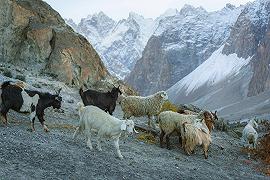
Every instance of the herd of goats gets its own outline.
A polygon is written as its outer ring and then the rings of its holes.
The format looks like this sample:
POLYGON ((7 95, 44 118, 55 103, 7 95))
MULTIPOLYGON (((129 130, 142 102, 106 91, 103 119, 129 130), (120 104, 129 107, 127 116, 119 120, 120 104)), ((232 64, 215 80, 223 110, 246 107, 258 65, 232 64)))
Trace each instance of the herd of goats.
MULTIPOLYGON (((108 138, 113 140, 119 158, 123 160, 119 147, 119 139, 122 132, 126 134, 135 132, 138 133, 135 129, 135 124, 129 117, 137 117, 148 116, 148 126, 152 128, 156 128, 153 116, 157 118, 160 130, 160 146, 162 147, 164 137, 166 140, 166 145, 169 150, 170 144, 169 139, 172 134, 179 136, 179 142, 188 155, 194 152, 195 146, 203 146, 204 156, 207 160, 209 146, 211 142, 211 133, 214 127, 214 124, 217 119, 217 112, 213 113, 209 111, 202 111, 198 113, 186 110, 177 112, 169 111, 160 112, 164 102, 168 100, 167 92, 161 91, 147 97, 135 96, 124 96, 118 87, 112 87, 114 88, 106 93, 88 89, 85 92, 81 87, 79 91, 82 101, 78 103, 78 111, 80 119, 79 124, 73 136, 74 139, 79 132, 84 132, 87 138, 87 146, 92 150, 91 136, 93 131, 97 132, 97 149, 101 152, 101 142, 102 138, 108 138), (115 109, 117 100, 121 97, 120 103, 123 113, 124 121, 112 116, 115 109)), ((17 112, 30 114, 31 127, 32 131, 35 131, 34 125, 35 117, 37 117, 45 131, 50 131, 44 123, 44 112, 46 108, 51 107, 57 109, 61 109, 62 98, 60 95, 61 88, 56 94, 47 93, 26 89, 26 83, 18 82, 4 81, 1 86, 0 91, 1 96, 0 101, 0 110, 3 123, 7 126, 7 112, 11 109, 17 112)), ((250 120, 244 129, 242 138, 249 147, 255 148, 258 136, 255 129, 258 126, 255 120, 250 120)))

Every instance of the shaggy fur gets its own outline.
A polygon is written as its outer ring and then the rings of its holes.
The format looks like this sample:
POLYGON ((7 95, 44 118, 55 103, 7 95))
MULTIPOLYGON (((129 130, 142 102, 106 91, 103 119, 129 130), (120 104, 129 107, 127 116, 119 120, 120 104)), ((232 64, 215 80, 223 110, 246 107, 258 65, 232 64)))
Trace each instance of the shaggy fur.
POLYGON ((197 122, 194 124, 185 122, 182 126, 183 126, 183 131, 182 136, 184 137, 185 141, 184 148, 187 154, 189 155, 194 152, 194 150, 197 145, 200 146, 202 145, 203 147, 204 155, 206 160, 208 157, 208 153, 209 145, 212 143, 211 136, 208 131, 208 133, 202 128, 200 127, 203 127, 203 124, 197 124, 201 122, 197 122))
MULTIPOLYGON (((205 123, 205 119, 206 119, 204 111, 196 115, 190 115, 180 114, 176 112, 170 111, 165 111, 161 113, 160 114, 158 118, 160 130, 161 131, 160 136, 160 145, 162 148, 163 144, 163 140, 165 136, 166 140, 166 144, 168 149, 170 149, 170 145, 169 138, 175 131, 179 137, 179 143, 183 145, 185 143, 183 138, 183 136, 181 140, 181 128, 184 122, 193 123, 197 122, 199 118, 200 120, 204 119, 203 123, 205 123)), ((208 128, 205 125, 205 131, 209 132, 208 128)))
POLYGON ((205 122, 207 127, 208 127, 210 134, 214 128, 215 120, 214 122, 214 117, 212 113, 208 111, 204 111, 203 113, 204 119, 205 122))
POLYGON ((128 119, 132 116, 136 117, 147 116, 148 116, 148 125, 154 127, 155 129, 155 126, 151 119, 152 119, 152 116, 157 116, 159 113, 162 107, 164 102, 168 99, 167 93, 165 91, 161 91, 147 97, 135 96, 128 96, 124 98, 121 102, 121 107, 124 113, 124 119, 128 119))

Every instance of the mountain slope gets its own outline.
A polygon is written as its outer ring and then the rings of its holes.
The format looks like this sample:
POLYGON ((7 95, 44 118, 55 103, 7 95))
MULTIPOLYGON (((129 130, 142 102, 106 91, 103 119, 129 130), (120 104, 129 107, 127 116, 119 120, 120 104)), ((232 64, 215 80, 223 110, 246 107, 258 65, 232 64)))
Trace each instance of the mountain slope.
POLYGON ((258 0, 253 3, 248 4, 239 16, 231 31, 230 36, 224 45, 218 50, 208 59, 191 73, 178 82, 168 90, 170 99, 175 103, 192 103, 199 106, 211 109, 218 109, 220 115, 232 119, 241 119, 256 116, 269 117, 270 104, 266 99, 270 99, 269 92, 269 78, 270 50, 269 52, 270 42, 269 36, 270 30, 269 20, 270 8, 270 2, 265 0, 258 0))
POLYGON ((237 8, 228 4, 226 7, 219 11, 213 12, 208 12, 201 8, 195 8, 189 5, 186 5, 174 16, 167 17, 160 21, 158 28, 148 42, 145 48, 141 59, 136 64, 133 70, 125 80, 131 85, 144 95, 151 94, 159 90, 165 90, 174 84, 193 70, 209 57, 210 55, 222 45, 229 36, 231 26, 236 22, 237 18, 241 11, 242 7, 237 8), (159 65, 151 66, 156 63, 159 65))
POLYGON ((10 63, 25 69, 37 75, 37 76, 43 73, 53 74, 57 79, 67 83, 77 85, 83 82, 92 85, 101 80, 110 77, 99 56, 89 42, 82 36, 74 32, 70 27, 66 25, 64 21, 57 12, 53 10, 50 6, 41 0, 25 0, 21 1, 7 0, 0 0, 0 61, 4 63, 10 63))

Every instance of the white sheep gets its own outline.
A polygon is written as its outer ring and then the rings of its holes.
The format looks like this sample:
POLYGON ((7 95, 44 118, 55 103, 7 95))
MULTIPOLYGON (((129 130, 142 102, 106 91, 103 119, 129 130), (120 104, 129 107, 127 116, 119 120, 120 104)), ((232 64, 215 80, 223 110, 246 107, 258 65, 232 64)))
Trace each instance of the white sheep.
POLYGON ((74 132, 73 138, 75 138, 78 133, 84 130, 87 137, 87 145, 91 150, 93 149, 91 141, 91 130, 94 129, 98 132, 97 147, 98 150, 101 151, 101 146, 100 144, 101 138, 108 138, 113 139, 117 153, 118 157, 123 160, 123 156, 121 154, 119 147, 119 136, 120 138, 122 132, 125 131, 132 133, 134 128, 134 122, 131 120, 120 120, 112 116, 95 106, 86 106, 84 107, 83 103, 78 103, 79 109, 80 121, 80 125, 76 129, 75 134, 74 132))
POLYGON ((253 148, 257 148, 256 147, 258 136, 258 134, 256 130, 254 129, 259 127, 258 126, 258 125, 254 119, 251 119, 248 123, 244 128, 242 134, 242 141, 244 141, 244 143, 247 143, 249 148, 250 148, 251 143, 253 146, 253 148))
POLYGON ((157 116, 159 113, 162 107, 164 102, 168 99, 168 95, 165 91, 161 91, 152 95, 144 97, 138 96, 128 96, 123 98, 121 102, 121 107, 124 114, 124 119, 128 119, 132 116, 136 117, 147 116, 148 116, 148 125, 154 128, 156 128, 154 123, 152 120, 153 116, 157 116))
MULTIPOLYGON (((160 134, 160 146, 162 147, 164 137, 166 138, 166 142, 167 148, 168 150, 170 148, 169 137, 175 132, 178 134, 179 138, 179 143, 183 145, 183 136, 181 141, 181 129, 184 122, 193 123, 197 122, 199 118, 200 119, 204 119, 204 112, 202 112, 197 115, 188 115, 180 114, 176 112, 170 111, 164 111, 163 113, 162 111, 158 117, 159 125, 161 133, 160 134)), ((205 131, 209 131, 207 127, 205 127, 205 131)))
POLYGON ((209 158, 208 157, 208 152, 210 143, 211 145, 212 139, 211 141, 211 136, 205 124, 201 122, 201 120, 198 121, 194 123, 183 122, 181 134, 182 136, 185 140, 184 146, 183 146, 187 154, 189 155, 194 152, 194 150, 197 145, 199 146, 203 146, 203 148, 205 159, 209 158))

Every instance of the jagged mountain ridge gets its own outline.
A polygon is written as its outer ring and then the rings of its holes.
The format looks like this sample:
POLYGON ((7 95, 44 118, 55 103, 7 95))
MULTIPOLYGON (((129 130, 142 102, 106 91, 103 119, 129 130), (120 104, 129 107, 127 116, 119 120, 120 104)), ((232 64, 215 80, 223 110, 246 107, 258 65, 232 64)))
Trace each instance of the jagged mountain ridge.
POLYGON ((231 31, 230 36, 221 48, 213 53, 213 55, 191 73, 178 82, 168 90, 170 99, 175 103, 191 103, 203 107, 211 109, 217 109, 220 115, 230 120, 250 118, 254 116, 266 118, 269 118, 270 105, 268 100, 270 97, 269 78, 270 50, 269 52, 270 42, 269 36, 270 28, 270 2, 267 0, 258 0, 247 5, 239 16, 231 31))
POLYGON ((130 72, 133 68, 136 62, 141 56, 144 48, 151 35, 153 34, 159 23, 159 21, 166 17, 174 15, 177 11, 176 9, 170 9, 156 19, 146 18, 133 12, 130 13, 128 19, 123 19, 117 22, 113 20, 106 15, 102 12, 92 15, 90 15, 86 18, 82 19, 77 26, 72 20, 65 20, 74 30, 83 35, 91 42, 101 57, 106 66, 111 73, 119 78, 124 79, 130 72))
POLYGON ((151 94, 157 91, 167 89, 192 71, 208 58, 216 50, 222 45, 229 36, 231 26, 235 23, 243 7, 235 7, 227 3, 227 6, 219 11, 209 12, 200 7, 196 8, 186 4, 176 15, 165 18, 161 20, 158 27, 148 42, 143 52, 142 58, 138 60, 133 70, 124 80, 131 85, 142 94, 146 95, 151 94))

